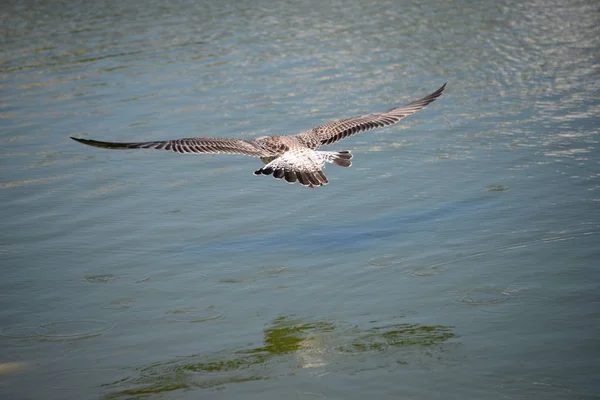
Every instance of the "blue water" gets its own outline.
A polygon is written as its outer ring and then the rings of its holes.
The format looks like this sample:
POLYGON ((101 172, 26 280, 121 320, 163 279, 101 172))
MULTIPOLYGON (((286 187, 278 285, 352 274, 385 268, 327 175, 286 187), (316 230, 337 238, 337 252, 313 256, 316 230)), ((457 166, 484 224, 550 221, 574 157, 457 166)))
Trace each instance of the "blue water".
POLYGON ((0 221, 0 399, 159 398, 380 398, 591 399, 599 397, 600 263, 600 6, 587 1, 483 2, 231 2, 6 2, 0 13, 0 221), (311 189, 252 174, 261 162, 242 156, 210 155, 187 156, 157 151, 112 151, 82 146, 68 136, 115 141, 143 141, 195 136, 253 138, 265 135, 294 134, 327 121, 389 109, 429 94, 447 81, 447 90, 439 100, 393 127, 362 133, 330 147, 354 152, 352 168, 326 167, 329 186, 311 189))

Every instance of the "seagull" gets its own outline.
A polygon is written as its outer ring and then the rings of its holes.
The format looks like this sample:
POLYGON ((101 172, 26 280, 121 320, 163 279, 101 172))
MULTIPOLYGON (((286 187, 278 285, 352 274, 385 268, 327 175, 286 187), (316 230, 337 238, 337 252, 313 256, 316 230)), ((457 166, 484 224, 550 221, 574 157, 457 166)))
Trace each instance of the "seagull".
POLYGON ((278 179, 284 179, 289 183, 298 182, 305 187, 315 187, 326 185, 328 181, 322 170, 327 162, 343 167, 351 167, 352 154, 349 150, 337 151, 318 151, 321 146, 330 145, 363 131, 394 125, 406 117, 424 108, 440 97, 446 86, 445 82, 438 90, 420 99, 400 107, 396 107, 384 112, 379 112, 334 121, 318 126, 295 135, 275 136, 264 136, 251 140, 232 138, 208 138, 200 137, 158 141, 121 143, 100 141, 71 137, 75 141, 91 146, 108 149, 151 149, 168 150, 183 154, 199 154, 203 153, 224 154, 239 154, 260 158, 265 165, 253 173, 257 175, 271 175, 278 179))

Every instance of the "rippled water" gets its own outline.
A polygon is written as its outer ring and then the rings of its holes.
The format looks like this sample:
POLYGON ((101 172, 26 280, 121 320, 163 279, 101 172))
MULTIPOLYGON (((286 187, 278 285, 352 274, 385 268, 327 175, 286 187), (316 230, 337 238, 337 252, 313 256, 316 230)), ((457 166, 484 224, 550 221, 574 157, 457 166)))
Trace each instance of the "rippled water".
POLYGON ((0 243, 0 397, 14 399, 155 398, 382 398, 589 399, 600 395, 599 368, 600 159, 598 150, 600 101, 600 5, 590 1, 459 2, 224 2, 207 0, 170 2, 10 1, 0 10, 0 189, 2 232, 0 243), (254 175, 258 160, 234 156, 180 156, 169 152, 109 151, 85 147, 70 140, 68 135, 118 141, 157 140, 190 136, 241 137, 296 133, 329 120, 383 110, 429 94, 447 80, 449 88, 437 102, 394 127, 353 137, 332 147, 355 152, 352 169, 327 167, 330 185, 313 190, 254 175))

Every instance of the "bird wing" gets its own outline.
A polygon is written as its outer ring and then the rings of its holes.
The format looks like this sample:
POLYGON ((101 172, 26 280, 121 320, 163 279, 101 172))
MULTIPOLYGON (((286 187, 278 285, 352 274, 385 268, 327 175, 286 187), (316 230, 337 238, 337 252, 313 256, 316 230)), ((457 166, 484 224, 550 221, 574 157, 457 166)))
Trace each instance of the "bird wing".
POLYGON ((249 141, 241 139, 229 138, 187 138, 163 141, 139 142, 122 143, 116 142, 108 142, 70 137, 76 141, 88 145, 101 148, 112 149, 150 149, 169 150, 184 154, 199 154, 203 153, 224 154, 239 154, 257 157, 263 157, 271 154, 262 148, 254 141, 249 141))
POLYGON ((446 82, 442 87, 421 99, 399 107, 393 108, 387 111, 339 120, 315 127, 298 135, 305 143, 316 143, 316 147, 323 145, 329 145, 339 141, 360 132, 383 127, 395 124, 406 117, 424 108, 438 98, 443 92, 446 86, 446 82))

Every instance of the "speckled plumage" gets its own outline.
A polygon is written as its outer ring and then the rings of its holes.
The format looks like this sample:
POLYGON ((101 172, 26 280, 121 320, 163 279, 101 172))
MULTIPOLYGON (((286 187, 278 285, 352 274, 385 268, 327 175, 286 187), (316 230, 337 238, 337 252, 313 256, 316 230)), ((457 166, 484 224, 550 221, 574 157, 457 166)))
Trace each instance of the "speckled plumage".
POLYGON ((290 183, 298 182, 303 185, 311 187, 324 185, 329 183, 322 170, 326 162, 346 167, 351 165, 352 154, 348 151, 318 151, 319 146, 332 144, 360 132, 392 125, 427 106, 440 96, 446 87, 445 83, 441 88, 420 100, 382 112, 339 120, 315 127, 296 135, 263 137, 252 140, 229 138, 189 138, 161 141, 121 143, 99 141, 72 137, 75 141, 92 146, 110 149, 156 149, 169 150, 184 154, 199 154, 203 153, 224 154, 239 154, 261 158, 266 165, 255 171, 256 175, 272 175, 276 178, 285 180, 290 183))

